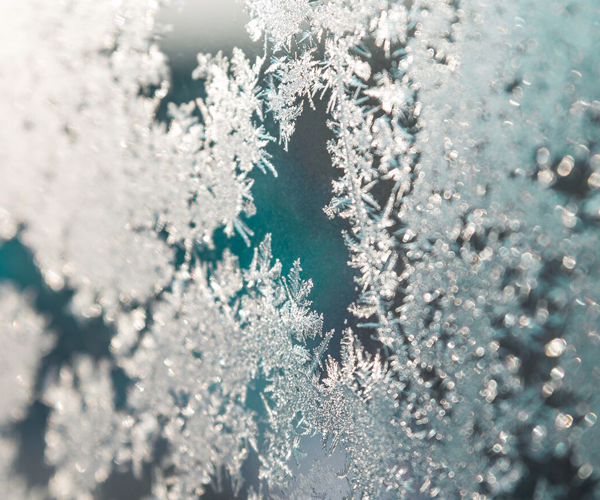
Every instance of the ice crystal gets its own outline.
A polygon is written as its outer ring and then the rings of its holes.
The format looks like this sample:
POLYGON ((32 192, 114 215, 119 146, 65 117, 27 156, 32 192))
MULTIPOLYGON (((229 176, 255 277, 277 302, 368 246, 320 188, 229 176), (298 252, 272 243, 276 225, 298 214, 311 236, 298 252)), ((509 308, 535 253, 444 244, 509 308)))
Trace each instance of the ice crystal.
MULTIPOLYGON (((44 456, 50 469, 49 494, 58 499, 95 499, 111 477, 130 469, 138 482, 151 470, 153 499, 176 500, 205 494, 229 476, 235 494, 258 498, 381 499, 390 498, 561 498, 571 493, 592 498, 599 494, 598 372, 600 171, 599 10, 595 0, 481 2, 477 0, 412 0, 246 1, 251 39, 265 41, 265 55, 251 63, 238 48, 231 56, 200 54, 191 77, 203 83, 201 97, 180 105, 169 104, 166 121, 156 118, 169 96, 169 68, 158 46, 156 15, 163 2, 140 0, 106 3, 22 1, 1 6, 0 32, 17 50, 1 50, 0 97, 0 237, 26 245, 43 276, 40 291, 67 295, 63 314, 82 330, 95 318, 107 338, 98 351, 78 346, 57 369, 38 370, 40 360, 53 345, 34 304, 8 285, 0 287, 0 322, 8 341, 2 372, 0 487, 17 496, 29 494, 23 478, 9 476, 18 452, 9 427, 22 420, 34 397, 49 407, 44 456), (284 148, 293 143, 300 115, 320 98, 326 101, 331 165, 338 174, 325 214, 343 219, 350 266, 356 273, 357 299, 347 307, 357 327, 324 333, 324 320, 308 299, 313 282, 302 278, 299 260, 287 271, 272 253, 270 235, 257 245, 252 232, 254 169, 277 174, 266 146, 273 141, 263 122, 274 119, 284 148), (255 248, 251 264, 242 267, 232 248, 214 248, 218 230, 255 248), (552 477, 558 468, 568 481, 552 477), (247 477, 250 462, 257 477, 247 477)), ((59 352, 68 333, 59 332, 59 352)))
POLYGON ((124 439, 124 422, 113 406, 110 373, 110 366, 104 362, 95 367, 91 359, 82 358, 75 360, 73 370, 66 368, 61 370, 58 382, 47 389, 43 401, 52 408, 52 412, 46 436, 46 455, 48 462, 56 466, 57 471, 50 483, 50 492, 58 499, 93 498, 92 493, 97 484, 101 483, 108 478, 111 468, 111 464, 119 445, 124 439))

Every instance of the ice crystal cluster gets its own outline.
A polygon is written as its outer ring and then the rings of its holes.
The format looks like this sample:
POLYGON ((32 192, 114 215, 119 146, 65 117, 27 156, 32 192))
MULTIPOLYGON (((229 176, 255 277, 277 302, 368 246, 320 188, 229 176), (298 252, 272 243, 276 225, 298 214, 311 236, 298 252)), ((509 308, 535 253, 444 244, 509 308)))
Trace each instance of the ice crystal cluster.
POLYGON ((600 499, 600 433, 596 425, 600 405, 600 4, 595 0, 246 0, 248 38, 264 45, 264 56, 250 61, 239 48, 230 55, 199 53, 192 77, 203 83, 203 94, 183 105, 168 104, 169 120, 158 120, 159 108, 169 102, 170 69, 159 44, 163 29, 155 19, 167 1, 20 0, 0 3, 0 239, 5 249, 19 244, 41 276, 36 290, 27 290, 13 272, 0 283, 0 493, 7 499, 46 498, 61 500, 112 498, 107 485, 128 474, 143 491, 134 498, 181 500, 207 496, 230 479, 235 497, 257 499, 600 499), (270 235, 261 242, 252 238, 253 186, 256 168, 277 182, 276 165, 269 152, 293 144, 299 116, 318 101, 326 101, 330 162, 321 168, 337 169, 326 216, 342 219, 349 266, 354 270, 357 294, 347 313, 357 327, 326 331, 298 261, 288 272, 272 254, 270 235), (44 409, 42 474, 32 474, 24 435, 35 408, 44 409), (84 332, 99 324, 106 339, 93 349, 80 339, 67 341, 56 316, 69 317, 84 332), (255 248, 251 265, 242 267, 232 248, 214 249, 218 230, 255 248), (63 309, 53 313, 44 304, 45 295, 66 297, 63 309))

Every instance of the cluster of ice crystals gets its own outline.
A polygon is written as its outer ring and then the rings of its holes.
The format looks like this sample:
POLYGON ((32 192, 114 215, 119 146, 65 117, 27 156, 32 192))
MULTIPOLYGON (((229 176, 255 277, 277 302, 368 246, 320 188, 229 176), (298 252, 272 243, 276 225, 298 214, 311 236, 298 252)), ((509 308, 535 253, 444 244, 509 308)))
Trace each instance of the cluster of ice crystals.
POLYGON ((20 50, 3 54, 3 74, 14 76, 1 78, 1 108, 5 119, 1 133, 2 154, 0 204, 15 220, 25 225, 22 238, 33 250, 49 285, 58 289, 66 283, 77 291, 75 309, 89 315, 98 314, 97 304, 115 316, 119 302, 143 302, 172 278, 173 243, 197 239, 209 245, 214 229, 224 226, 229 235, 235 230, 247 235, 240 214, 252 215, 254 210, 247 175, 253 166, 271 167, 264 149, 269 137, 255 122, 260 119, 262 106, 257 97, 256 82, 260 60, 252 67, 238 50, 230 63, 223 57, 203 58, 195 75, 206 80, 207 97, 199 105, 203 120, 201 124, 195 113, 197 105, 193 102, 172 111, 173 120, 168 127, 155 122, 154 114, 169 85, 165 59, 155 44, 154 18, 159 4, 151 1, 110 2, 88 8, 83 2, 65 2, 55 6, 33 0, 3 7, 2 37, 20 50), (170 237, 166 242, 160 235, 164 229, 170 237))
POLYGON ((158 123, 155 115, 170 86, 166 59, 157 46, 156 14, 161 4, 153 0, 105 2, 22 0, 0 6, 0 59, 0 238, 16 238, 31 251, 49 290, 73 289, 72 322, 84 328, 92 315, 110 332, 106 351, 71 354, 58 370, 38 371, 39 361, 53 345, 30 302, 8 285, 0 287, 0 328, 8 342, 0 371, 1 392, 0 485, 10 498, 35 497, 19 477, 11 477, 18 449, 10 431, 37 392, 49 410, 45 439, 45 459, 50 468, 49 495, 60 500, 97 498, 111 475, 131 469, 139 482, 151 470, 153 499, 180 500, 198 497, 225 472, 240 495, 246 481, 260 484, 249 498, 385 499, 434 498, 480 500, 518 497, 528 490, 535 499, 564 497, 572 487, 578 495, 598 495, 600 435, 597 429, 600 340, 600 90, 600 9, 595 0, 555 1, 411 0, 247 1, 250 34, 274 53, 270 66, 248 61, 237 48, 231 58, 200 54, 193 76, 204 83, 203 97, 180 106, 170 105, 168 124, 158 123), (227 249, 213 262, 201 262, 218 228, 252 243, 247 220, 255 211, 250 173, 256 168, 276 174, 265 147, 272 139, 262 125, 264 109, 273 115, 285 147, 292 140, 304 104, 327 99, 330 162, 339 173, 326 214, 347 220, 344 237, 356 275, 358 300, 348 305, 360 328, 343 331, 339 360, 326 352, 335 332, 323 333, 323 321, 308 298, 313 283, 302 279, 299 261, 286 274, 272 253, 270 236, 257 246, 248 269, 227 249), (552 477, 557 468, 573 470, 569 484, 552 477), (254 461, 259 477, 248 479, 244 466, 254 461), (320 438, 323 452, 312 449, 320 438))
MULTIPOLYGON (((145 296, 160 278, 168 274, 169 253, 158 239, 152 236, 147 223, 134 225, 131 214, 146 204, 132 181, 146 169, 146 161, 128 147, 140 135, 147 134, 151 117, 148 100, 135 97, 141 83, 153 84, 139 70, 143 51, 151 50, 146 36, 139 40, 138 30, 120 32, 130 19, 138 19, 145 2, 103 3, 88 7, 82 2, 53 3, 29 1, 2 5, 2 28, 3 46, 19 47, 2 55, 4 76, 1 80, 1 109, 5 118, 0 135, 2 146, 2 167, 1 206, 27 227, 21 238, 34 250, 48 284, 54 288, 61 288, 66 281, 77 290, 76 307, 92 315, 96 293, 105 307, 114 307, 120 294, 138 298, 145 296), (122 61, 121 43, 125 44, 131 66, 122 61), (133 89, 134 75, 137 83, 133 89)), ((164 71, 164 61, 155 61, 156 71, 164 71)))
POLYGON ((0 338, 2 342, 2 353, 0 359, 0 496, 8 500, 15 500, 43 498, 43 490, 30 487, 13 469, 18 452, 18 444, 10 432, 11 426, 24 417, 27 406, 34 400, 36 376, 41 358, 52 348, 53 338, 45 329, 46 321, 33 309, 30 298, 19 292, 11 285, 2 283, 0 287, 0 338))
MULTIPOLYGON (((370 399, 369 417, 390 416, 370 430, 368 422, 340 437, 354 470, 349 479, 358 495, 377 497, 390 487, 402 498, 410 489, 401 477, 401 464, 422 496, 485 498, 512 492, 528 475, 527 460, 563 460, 578 469, 578 480, 588 479, 599 464, 583 436, 599 435, 584 419, 589 411, 593 422, 597 411, 594 368, 598 353, 598 221, 596 181, 598 135, 598 56, 592 47, 598 43, 599 9, 593 2, 509 2, 501 6, 475 1, 354 2, 334 1, 311 4, 312 11, 296 36, 296 51, 276 56, 276 85, 267 97, 286 144, 301 107, 297 99, 326 88, 334 138, 329 147, 333 163, 343 174, 333 185, 334 199, 325 212, 349 219, 351 230, 345 236, 362 294, 351 311, 377 332, 389 366, 382 367, 381 396, 370 399), (302 83, 293 82, 299 64, 314 69, 302 83), (293 89, 287 109, 280 104, 280 95, 293 89), (355 456, 352 443, 362 431, 361 448, 355 456), (379 454, 377 443, 388 433, 387 447, 379 454)), ((355 359, 330 364, 326 381, 336 381, 364 356, 359 346, 355 359)), ((356 396, 364 395, 363 378, 375 370, 360 364, 347 383, 356 396)), ((277 26, 285 9, 271 10, 274 48, 279 48, 277 26)), ((344 397, 333 406, 337 421, 353 407, 344 397)))
POLYGON ((2 394, 2 403, 0 407, 0 426, 5 426, 23 417, 23 412, 32 399, 38 366, 41 358, 52 348, 53 339, 45 330, 45 321, 32 307, 29 299, 10 285, 2 284, 0 288, 0 332, 3 345, 3 352, 0 358, 0 394, 2 394))
MULTIPOLYGON (((250 232, 240 218, 254 213, 248 173, 255 167, 274 172, 264 148, 270 138, 260 125, 262 104, 258 97, 257 80, 262 60, 251 65, 237 49, 230 60, 221 56, 198 56, 199 65, 193 76, 204 81, 206 98, 170 109, 169 125, 157 123, 155 113, 169 86, 166 60, 155 44, 157 1, 135 0, 88 5, 84 2, 49 3, 32 1, 2 5, 2 36, 19 50, 3 52, 0 106, 3 112, 0 198, 3 238, 17 237, 32 250, 47 285, 55 291, 66 285, 76 292, 70 307, 85 325, 86 317, 97 316, 116 330, 108 359, 94 360, 84 354, 62 367, 57 381, 47 382, 42 401, 51 408, 46 439, 46 461, 55 468, 49 491, 57 498, 92 498, 109 475, 128 464, 140 475, 143 460, 152 461, 157 439, 166 439, 174 452, 165 465, 177 468, 177 485, 171 479, 164 495, 188 497, 201 489, 222 466, 238 475, 250 442, 256 434, 255 421, 245 416, 243 402, 248 381, 258 368, 244 358, 242 349, 233 349, 229 364, 223 360, 235 331, 243 335, 233 312, 221 312, 215 300, 227 302, 238 292, 231 273, 241 274, 237 262, 225 258, 219 268, 228 281, 214 290, 202 279, 203 269, 176 272, 176 250, 185 249, 187 270, 193 248, 211 245, 214 231, 222 226, 230 236, 236 229, 248 241, 250 232), (133 384, 121 407, 115 407, 117 388, 112 376, 122 368, 133 384)), ((19 330, 30 326, 25 312, 8 296, 5 300, 7 316, 19 330)), ((38 340, 16 361, 36 366, 45 344, 38 340)), ((27 401, 25 396, 1 407, 16 414, 16 405, 27 401)), ((31 385, 35 373, 22 373, 22 386, 31 385)), ((6 387, 6 398, 18 392, 6 387)))
POLYGON ((50 492, 58 499, 91 499, 94 488, 108 478, 117 449, 125 437, 125 422, 113 406, 113 396, 109 363, 102 362, 95 366, 91 358, 79 358, 74 361, 72 369, 64 367, 60 372, 58 381, 46 390, 43 400, 52 410, 46 435, 46 457, 48 462, 56 467, 56 472, 50 483, 50 492))

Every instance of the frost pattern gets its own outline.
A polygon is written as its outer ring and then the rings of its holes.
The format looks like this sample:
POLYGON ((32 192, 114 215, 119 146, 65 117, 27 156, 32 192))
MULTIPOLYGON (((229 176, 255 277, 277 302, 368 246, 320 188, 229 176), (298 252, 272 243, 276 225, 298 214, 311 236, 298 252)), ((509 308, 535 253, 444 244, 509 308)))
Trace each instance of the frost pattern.
POLYGON ((43 499, 43 490, 28 486, 12 469, 18 450, 16 441, 8 435, 10 426, 22 418, 26 408, 33 401, 35 391, 34 384, 40 360, 52 347, 53 339, 46 330, 46 322, 35 311, 32 307, 30 299, 17 291, 12 285, 0 284, 0 332, 4 354, 0 358, 2 362, 0 368, 0 392, 1 396, 0 415, 0 495, 7 500, 20 500, 26 498, 43 499))
MULTIPOLYGON (((541 463, 573 468, 573 486, 598 496, 599 440, 595 425, 600 406, 597 391, 599 345, 600 100, 599 9, 594 0, 482 2, 478 0, 413 0, 247 1, 249 35, 273 53, 270 65, 248 61, 239 49, 228 57, 199 54, 193 77, 203 81, 204 97, 171 109, 167 126, 154 117, 170 86, 167 63, 157 46, 156 1, 135 0, 113 3, 24 1, 1 6, 0 31, 18 50, 2 50, 0 152, 0 236, 29 246, 50 290, 73 289, 71 311, 82 326, 97 316, 111 332, 109 351, 96 356, 82 352, 42 381, 41 399, 49 408, 44 457, 52 470, 48 493, 59 500, 96 498, 111 475, 130 469, 139 480, 151 468, 154 499, 177 500, 201 496, 226 473, 240 495, 248 479, 243 467, 256 458, 259 472, 248 498, 467 499, 516 498, 529 490, 533 499, 560 498, 569 493, 541 463), (318 98, 328 100, 331 165, 339 171, 325 214, 347 221, 344 237, 357 278, 358 298, 349 308, 361 328, 343 330, 337 360, 328 347, 339 340, 309 303, 312 282, 303 280, 299 261, 286 274, 272 253, 269 235, 257 248, 247 270, 228 249, 214 263, 201 260, 219 228, 252 244, 252 169, 275 172, 266 148, 272 140, 262 124, 265 110, 276 120, 284 147, 294 140, 297 117, 318 98), (321 439, 323 452, 314 452, 314 439, 321 439)), ((28 403, 38 361, 51 348, 41 320, 13 289, 0 288, 0 320, 10 336, 0 422, 18 421, 28 403)), ((9 473, 17 444, 2 436, 0 486, 21 497, 27 486, 9 473)))
POLYGON ((95 366, 90 358, 81 358, 74 361, 74 369, 65 368, 61 370, 58 382, 48 388, 44 395, 44 402, 53 409, 46 435, 46 459, 58 469, 50 483, 50 492, 55 498, 68 500, 76 498, 91 499, 94 487, 108 478, 115 455, 119 445, 124 439, 124 423, 119 414, 115 412, 113 405, 109 365, 105 361, 95 366))
POLYGON ((2 337, 4 354, 0 368, 0 392, 2 396, 2 404, 0 408, 0 426, 4 426, 23 417, 24 410, 31 403, 34 389, 36 374, 40 360, 52 347, 53 339, 45 330, 45 321, 33 309, 29 300, 10 285, 2 284, 0 288, 0 330, 2 337))
MULTIPOLYGON (((597 42, 598 8, 591 2, 565 2, 561 6, 532 1, 499 6, 477 2, 332 1, 312 4, 301 29, 285 38, 299 40, 295 53, 277 55, 271 70, 276 74, 267 101, 281 125, 281 138, 287 143, 301 108, 299 101, 320 91, 329 99, 330 126, 336 137, 329 145, 333 165, 343 171, 326 214, 349 219, 350 229, 345 235, 362 294, 350 310, 376 332, 386 364, 368 357, 349 333, 341 366, 331 360, 325 385, 344 383, 355 397, 366 399, 360 430, 341 424, 343 415, 358 408, 342 396, 329 413, 337 418, 325 425, 343 445, 350 460, 350 480, 357 495, 376 499, 390 488, 402 499, 413 489, 426 496, 483 498, 511 493, 526 476, 526 460, 570 459, 580 480, 588 478, 597 465, 579 436, 592 434, 597 411, 592 358, 597 357, 597 204, 598 60, 591 47, 597 42), (562 45, 555 54, 545 50, 559 39, 562 45)), ((249 7, 263 26, 274 26, 272 36, 275 51, 281 46, 280 17, 287 15, 278 2, 265 0, 249 7), (274 18, 264 21, 267 10, 274 18)))
POLYGON ((118 6, 110 2, 88 8, 83 2, 69 2, 58 6, 32 0, 4 7, 2 35, 22 49, 3 55, 4 72, 16 78, 2 78, 3 113, 20 132, 2 129, 2 207, 17 221, 26 225, 22 238, 34 251, 48 283, 57 289, 67 284, 78 291, 73 305, 88 316, 99 314, 98 304, 114 318, 120 301, 143 302, 167 284, 173 273, 174 245, 196 240, 209 244, 215 229, 224 226, 229 235, 236 229, 245 235, 247 230, 240 218, 242 211, 250 216, 254 212, 247 173, 255 166, 271 168, 264 148, 269 138, 255 122, 262 112, 255 87, 260 61, 251 67, 238 50, 230 64, 224 57, 203 57, 195 75, 206 80, 207 98, 200 103, 203 124, 196 117, 197 104, 193 102, 171 111, 174 119, 168 128, 155 122, 154 113, 168 89, 165 58, 156 47, 154 20, 159 4, 152 1, 127 1, 118 6))

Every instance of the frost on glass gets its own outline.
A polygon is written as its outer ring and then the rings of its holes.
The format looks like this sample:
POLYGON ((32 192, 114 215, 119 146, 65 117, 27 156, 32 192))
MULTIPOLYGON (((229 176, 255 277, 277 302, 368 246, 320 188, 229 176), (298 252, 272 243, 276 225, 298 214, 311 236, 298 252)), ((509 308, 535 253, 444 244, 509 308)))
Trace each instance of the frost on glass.
MULTIPOLYGON (((598 41, 598 8, 591 2, 485 4, 476 2, 333 2, 314 3, 305 11, 302 27, 285 40, 299 39, 298 55, 280 55, 272 69, 277 73, 267 100, 281 123, 281 138, 288 143, 300 100, 322 90, 329 102, 330 126, 336 137, 329 145, 333 165, 342 171, 326 214, 349 219, 351 228, 344 236, 352 256, 350 264, 358 269, 361 294, 351 311, 377 332, 386 364, 374 385, 382 392, 368 402, 370 418, 385 417, 362 438, 360 449, 353 453, 353 439, 370 427, 365 421, 360 430, 337 434, 355 470, 348 476, 356 494, 376 498, 389 489, 402 498, 413 490, 425 496, 484 498, 512 493, 527 476, 527 463, 562 459, 565 467, 575 467, 580 481, 594 473, 594 459, 581 436, 595 434, 585 417, 595 421, 594 360, 598 353, 596 330, 598 317, 596 173, 598 129, 598 59, 593 47, 598 41), (316 69, 295 86, 290 83, 300 66, 316 69), (389 431, 390 437, 380 453, 376 445, 389 431), (288 107, 281 110, 281 93, 289 94, 288 107)), ((278 8, 249 6, 260 26, 278 26, 286 13, 281 2, 258 2, 278 8), (263 20, 266 12, 274 17, 270 23, 263 20)), ((342 369, 355 366, 362 350, 354 357, 342 356, 342 369)), ((374 389, 361 383, 350 387, 357 396, 374 389)), ((337 413, 352 407, 344 399, 335 405, 337 413)), ((281 31, 272 34, 275 49, 282 45, 281 31)), ((327 372, 330 378, 339 371, 335 362, 327 372)), ((364 375, 350 377, 362 382, 364 375)))
POLYGON ((34 400, 36 373, 39 368, 40 360, 52 347, 53 339, 50 333, 46 331, 46 322, 32 307, 31 298, 24 295, 8 284, 1 284, 0 289, 0 331, 3 346, 2 363, 0 367, 0 392, 2 396, 0 410, 0 429, 4 431, 0 437, 0 495, 8 500, 28 498, 43 498, 43 491, 28 486, 19 476, 14 475, 13 467, 18 451, 17 441, 6 432, 16 422, 23 418, 26 407, 34 400))
POLYGON ((264 45, 264 55, 250 61, 239 48, 230 54, 199 54, 191 77, 202 84, 197 99, 177 105, 170 101, 171 78, 168 61, 158 45, 164 28, 155 20, 168 1, 57 2, 25 0, 0 6, 0 112, 0 249, 6 256, 17 244, 39 276, 37 295, 4 283, 0 287, 0 333, 5 341, 0 360, 0 484, 7 498, 107 499, 122 476, 143 487, 137 497, 174 500, 209 496, 228 482, 238 498, 385 499, 596 498, 600 463, 598 415, 600 204, 600 7, 592 0, 482 2, 478 0, 263 0, 247 1, 249 38, 264 45), (337 173, 324 214, 340 221, 357 287, 356 300, 347 306, 352 323, 327 332, 298 259, 288 271, 273 253, 270 235, 258 242, 252 231, 256 169, 278 183, 274 151, 292 146, 304 111, 326 102, 330 165, 337 173), (39 456, 46 475, 34 477, 26 470, 19 430, 42 408, 46 411, 39 456), (241 265, 233 241, 238 236, 254 253, 249 265, 241 265), (63 301, 56 311, 47 305, 48 296, 63 301))
POLYGON ((25 409, 30 402, 34 389, 36 373, 40 360, 52 347, 53 339, 45 330, 45 320, 32 308, 29 298, 20 293, 10 285, 4 284, 0 286, 0 325, 4 349, 3 362, 0 368, 0 384, 2 396, 2 406, 0 410, 0 425, 5 425, 22 417, 25 409))

